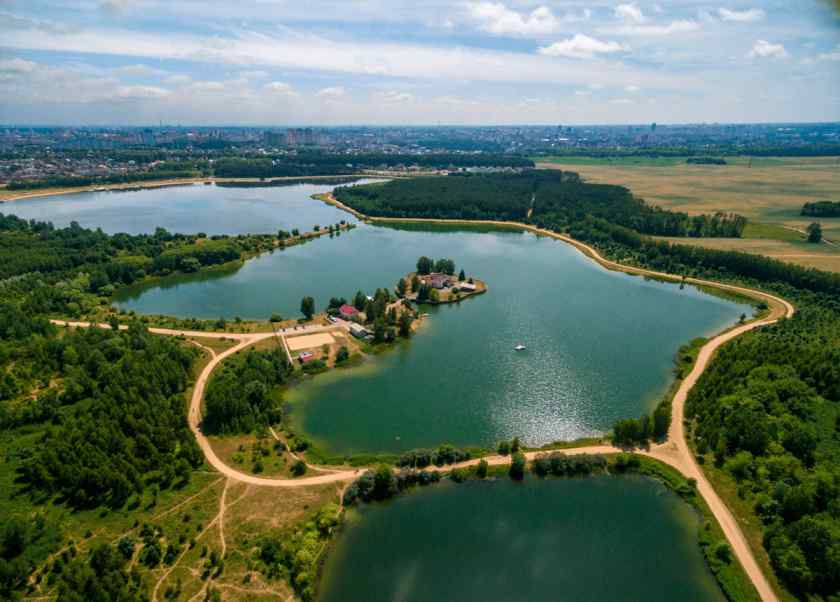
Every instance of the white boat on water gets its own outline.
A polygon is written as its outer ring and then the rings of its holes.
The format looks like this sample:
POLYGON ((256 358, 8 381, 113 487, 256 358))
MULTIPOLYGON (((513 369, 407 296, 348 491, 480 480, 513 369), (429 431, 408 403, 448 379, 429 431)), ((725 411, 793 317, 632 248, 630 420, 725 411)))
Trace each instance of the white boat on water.
POLYGON ((514 347, 514 349, 517 351, 521 351, 526 349, 525 345, 521 344, 519 344, 514 347))

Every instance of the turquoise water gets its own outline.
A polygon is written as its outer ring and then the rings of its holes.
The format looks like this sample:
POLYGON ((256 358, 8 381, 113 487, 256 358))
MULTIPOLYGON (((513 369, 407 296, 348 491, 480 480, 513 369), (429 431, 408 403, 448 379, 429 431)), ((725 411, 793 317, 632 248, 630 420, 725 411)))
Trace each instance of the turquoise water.
POLYGON ((638 477, 594 477, 514 483, 506 479, 490 482, 470 481, 459 485, 445 484, 411 492, 385 504, 373 505, 354 512, 326 562, 319 600, 323 602, 359 602, 464 600, 490 602, 508 602, 544 600, 578 602, 628 601, 661 602, 721 602, 725 599, 706 566, 696 541, 697 517, 691 508, 658 482, 638 477))
MULTIPOLYGON (((605 270, 567 244, 528 233, 500 229, 427 226, 386 227, 363 225, 334 239, 325 238, 256 258, 229 272, 172 277, 154 285, 121 291, 115 301, 120 308, 145 313, 183 316, 265 318, 274 313, 296 317, 302 296, 311 294, 321 310, 330 298, 392 285, 414 266, 418 255, 452 258, 461 269, 488 282, 489 292, 458 304, 428 309, 430 317, 412 340, 349 371, 339 371, 310 379, 289 392, 294 421, 322 447, 332 452, 397 451, 449 442, 459 445, 487 445, 517 435, 530 445, 599 434, 619 419, 649 411, 671 382, 672 358, 681 344, 731 325, 749 308, 698 291, 605 270), (518 342, 528 346, 525 352, 512 351, 518 342)), ((220 189, 202 186, 131 193, 93 193, 93 200, 81 195, 63 196, 62 219, 108 223, 111 230, 118 228, 110 206, 99 219, 90 208, 129 195, 135 208, 147 193, 159 212, 152 223, 174 231, 212 230, 209 222, 184 223, 185 210, 204 216, 195 206, 205 198, 230 220, 215 227, 225 232, 264 231, 293 224, 333 223, 349 216, 308 196, 330 187, 303 185, 287 189, 220 189), (239 212, 242 194, 258 209, 239 212)), ((14 207, 31 206, 44 201, 32 201, 14 207)))

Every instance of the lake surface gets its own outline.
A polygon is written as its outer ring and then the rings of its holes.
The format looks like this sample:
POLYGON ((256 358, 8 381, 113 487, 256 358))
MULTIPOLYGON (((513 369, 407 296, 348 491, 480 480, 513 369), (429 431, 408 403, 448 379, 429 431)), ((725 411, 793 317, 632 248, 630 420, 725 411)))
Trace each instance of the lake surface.
POLYGON ((220 234, 272 233, 280 229, 311 230, 315 224, 324 225, 344 220, 356 221, 351 215, 323 203, 316 203, 309 198, 312 194, 327 192, 334 188, 334 184, 291 184, 282 186, 247 188, 194 184, 125 191, 118 190, 74 193, 9 202, 0 205, 0 211, 28 219, 53 222, 57 227, 66 227, 74 220, 86 228, 99 228, 108 233, 124 232, 132 234, 153 233, 156 227, 163 227, 171 232, 220 234))
POLYGON ((502 602, 551 600, 575 602, 615 600, 655 602, 716 602, 725 600, 705 563, 696 540, 698 518, 694 511, 660 483, 640 477, 605 476, 582 479, 527 480, 516 484, 507 479, 434 486, 411 492, 387 503, 369 506, 353 513, 325 563, 320 602, 348 602, 468 600, 502 602))
MULTIPOLYGON (((248 261, 242 268, 229 272, 173 277, 151 287, 123 290, 116 297, 118 307, 143 313, 213 318, 220 317, 266 318, 273 313, 296 317, 302 296, 312 295, 320 311, 332 296, 351 297, 358 289, 371 293, 378 287, 388 287, 414 268, 418 255, 453 258, 459 268, 488 282, 489 292, 458 304, 427 309, 431 315, 413 339, 353 370, 340 370, 311 379, 289 392, 294 421, 321 447, 332 452, 397 451, 446 443, 491 446, 500 439, 518 436, 531 446, 597 434, 608 430, 616 420, 649 411, 671 383, 674 352, 694 337, 712 334, 735 322, 749 308, 695 290, 605 270, 569 245, 528 233, 500 229, 420 226, 387 227, 363 225, 334 239, 324 238, 248 261), (517 342, 528 346, 525 352, 512 351, 517 342)), ((85 216, 95 226, 96 215, 87 211, 87 203, 104 204, 122 194, 142 196, 151 192, 160 212, 153 223, 174 231, 212 230, 208 221, 186 227, 181 204, 156 200, 172 191, 184 192, 183 202, 198 215, 206 214, 192 205, 208 194, 231 221, 217 225, 218 232, 269 231, 286 224, 335 223, 349 215, 307 197, 330 187, 305 185, 295 189, 219 189, 204 186, 132 193, 95 193, 105 197, 86 201, 78 195, 65 196, 64 220, 85 216), (249 212, 234 212, 240 194, 247 195, 273 225, 256 227, 249 212)))

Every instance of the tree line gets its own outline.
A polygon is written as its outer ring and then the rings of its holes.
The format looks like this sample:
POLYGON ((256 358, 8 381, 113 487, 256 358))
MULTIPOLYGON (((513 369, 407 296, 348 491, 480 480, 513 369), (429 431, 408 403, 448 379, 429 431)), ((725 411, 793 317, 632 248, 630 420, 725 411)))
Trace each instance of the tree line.
POLYGON ((817 217, 840 217, 840 201, 833 202, 831 201, 816 201, 805 203, 803 206, 800 213, 802 216, 817 217))
POLYGON ((719 213, 712 215, 691 216, 654 207, 635 197, 623 186, 583 183, 577 173, 554 170, 526 170, 515 174, 500 173, 473 175, 456 174, 399 180, 367 185, 337 188, 334 193, 337 199, 363 213, 374 216, 418 218, 498 220, 519 221, 560 231, 568 228, 589 217, 601 218, 645 234, 668 236, 714 237, 740 237, 747 220, 740 215, 719 213))
POLYGON ((205 397, 205 409, 202 426, 208 433, 223 435, 246 433, 281 422, 283 415, 282 401, 276 388, 288 381, 292 369, 284 353, 280 348, 256 351, 252 348, 245 352, 236 354, 226 360, 214 373, 208 385, 205 397))

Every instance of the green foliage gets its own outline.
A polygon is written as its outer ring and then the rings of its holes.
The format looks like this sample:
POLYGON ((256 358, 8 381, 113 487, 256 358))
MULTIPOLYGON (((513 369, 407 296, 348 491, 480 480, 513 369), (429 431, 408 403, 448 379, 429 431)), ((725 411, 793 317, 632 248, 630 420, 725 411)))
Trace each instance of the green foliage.
POLYGON ((310 296, 306 296, 302 298, 301 303, 300 310, 307 320, 311 320, 315 312, 315 303, 314 299, 310 296))
POLYGON ((469 451, 456 448, 449 444, 442 444, 436 450, 418 449, 409 451, 402 454, 395 463, 400 467, 421 469, 432 465, 439 466, 449 465, 467 460, 473 457, 469 451))
POLYGON ((822 239, 822 229, 820 223, 811 223, 807 228, 807 239, 809 243, 820 243, 822 239))
POLYGON ((580 221, 586 215, 607 219, 613 223, 648 234, 679 236, 740 236, 747 221, 741 216, 725 214, 690 216, 653 207, 636 198, 625 188, 618 186, 582 183, 577 173, 555 170, 527 170, 516 174, 456 175, 395 180, 382 184, 337 188, 334 194, 342 202, 366 214, 376 216, 527 221, 541 227, 562 230, 580 221), (533 201, 533 211, 528 218, 533 201))
POLYGON ((489 466, 487 461, 483 457, 479 462, 476 468, 476 477, 483 479, 487 477, 489 466))
POLYGON ((689 395, 686 408, 687 416, 695 420, 694 440, 698 449, 714 450, 715 463, 738 484, 738 493, 750 503, 763 523, 764 543, 775 571, 786 586, 799 597, 828 596, 840 590, 840 450, 837 427, 840 414, 840 322, 837 313, 806 302, 792 319, 744 334, 722 348, 689 395))
POLYGON ((345 492, 343 501, 344 505, 351 506, 359 502, 367 502, 384 500, 395 496, 402 491, 418 485, 422 486, 438 482, 442 476, 438 471, 428 471, 402 470, 396 475, 388 465, 381 464, 374 470, 368 470, 348 487, 345 492))
POLYGON ((509 471, 509 476, 514 480, 522 480, 524 477, 527 460, 523 452, 516 452, 511 454, 511 463, 509 471))
POLYGON ((833 202, 829 201, 818 201, 804 204, 801 211, 801 216, 818 217, 840 217, 840 201, 833 202))
POLYGON ((121 602, 140 602, 148 600, 144 585, 137 570, 127 571, 126 558, 112 547, 106 544, 93 549, 88 559, 77 558, 62 571, 58 585, 58 600, 69 602, 87 602, 93 600, 117 600, 121 602))
POLYGON ((45 395, 46 408, 29 415, 30 420, 53 418, 52 423, 46 424, 29 460, 21 468, 21 479, 34 489, 50 494, 60 494, 71 506, 94 507, 104 503, 118 508, 134 493, 141 492, 146 481, 153 480, 167 487, 176 480, 175 466, 180 458, 197 467, 203 459, 187 426, 184 405, 184 392, 191 380, 190 372, 195 353, 181 346, 175 340, 152 335, 133 323, 127 331, 116 332, 98 329, 72 331, 48 345, 52 356, 43 367, 46 373, 52 366, 67 375, 62 392, 45 395), (79 358, 76 365, 61 365, 69 357, 79 358), (59 406, 66 406, 59 420, 54 419, 59 406))
POLYGON ((339 523, 339 508, 334 504, 327 504, 291 530, 266 536, 258 542, 258 558, 268 576, 272 578, 284 577, 302 600, 309 601, 314 598, 317 582, 319 562, 326 542, 332 537, 339 523))
POLYGON ((594 474, 601 474, 606 471, 607 461, 604 456, 596 454, 585 454, 569 455, 558 452, 548 454, 539 454, 532 463, 532 472, 538 476, 543 477, 550 475, 558 477, 579 476, 594 474))
POLYGON ((280 399, 274 389, 285 382, 292 370, 284 353, 279 349, 257 351, 250 349, 226 360, 214 373, 208 385, 205 397, 205 412, 202 426, 210 433, 219 434, 247 433, 280 421, 283 415, 280 399))
POLYGON ((307 469, 306 463, 301 460, 296 460, 291 466, 290 470, 293 476, 297 477, 302 476, 306 473, 307 469))

